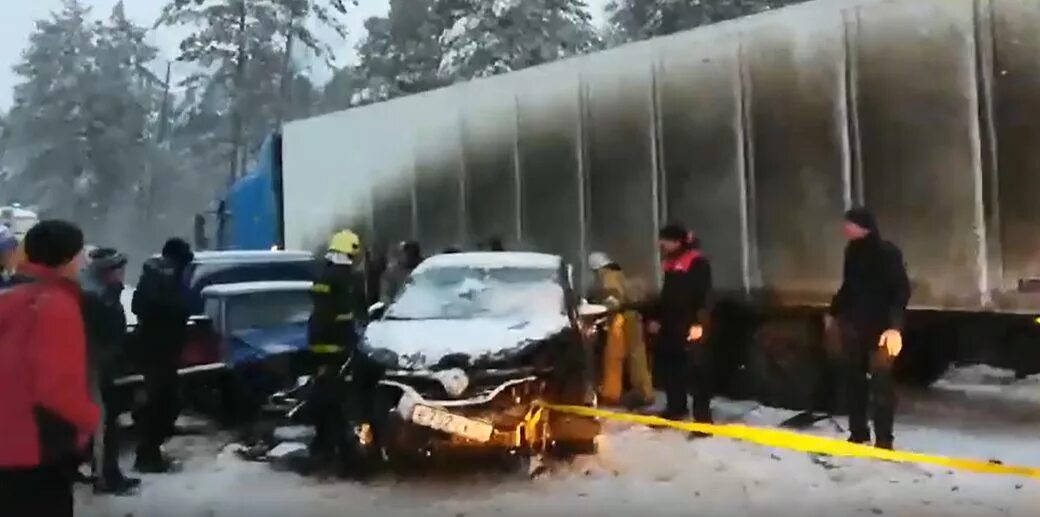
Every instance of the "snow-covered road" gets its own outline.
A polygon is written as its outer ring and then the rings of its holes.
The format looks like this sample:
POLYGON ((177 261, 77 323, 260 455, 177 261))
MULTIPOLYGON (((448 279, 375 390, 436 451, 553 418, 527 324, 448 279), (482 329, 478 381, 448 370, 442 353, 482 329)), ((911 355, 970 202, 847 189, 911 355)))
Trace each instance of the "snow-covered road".
MULTIPOLYGON (((461 479, 381 479, 366 485, 309 479, 237 459, 216 436, 179 437, 174 444, 175 453, 187 459, 185 472, 171 476, 147 476, 142 494, 132 498, 95 497, 83 489, 79 495, 81 514, 92 517, 133 515, 141 517, 422 516, 604 516, 608 515, 681 516, 797 515, 802 516, 888 515, 915 517, 988 516, 1040 516, 1040 480, 954 472, 945 469, 853 459, 822 459, 803 454, 715 438, 689 441, 681 433, 610 423, 600 455, 582 459, 534 481, 521 475, 487 474, 461 479)), ((1013 391, 1037 388, 1032 397, 993 399, 988 391, 964 379, 986 378, 987 370, 960 372, 926 394, 907 394, 897 432, 897 445, 909 450, 1040 466, 1040 379, 1013 383, 1005 377, 993 382, 1008 384, 1013 391)), ((721 420, 773 426, 794 413, 743 402, 719 401, 715 409, 721 420)), ((840 437, 834 423, 825 421, 811 432, 840 437)))

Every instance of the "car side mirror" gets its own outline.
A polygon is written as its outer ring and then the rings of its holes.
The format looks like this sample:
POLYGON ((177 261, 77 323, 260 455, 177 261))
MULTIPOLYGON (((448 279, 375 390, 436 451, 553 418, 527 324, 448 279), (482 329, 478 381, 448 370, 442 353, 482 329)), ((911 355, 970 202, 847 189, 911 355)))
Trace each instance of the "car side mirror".
POLYGON ((608 307, 598 304, 583 303, 579 305, 577 313, 582 319, 592 319, 601 317, 607 314, 609 311, 608 307))
POLYGON ((382 318, 387 308, 386 304, 382 302, 377 302, 368 307, 368 315, 370 320, 376 320, 382 318))

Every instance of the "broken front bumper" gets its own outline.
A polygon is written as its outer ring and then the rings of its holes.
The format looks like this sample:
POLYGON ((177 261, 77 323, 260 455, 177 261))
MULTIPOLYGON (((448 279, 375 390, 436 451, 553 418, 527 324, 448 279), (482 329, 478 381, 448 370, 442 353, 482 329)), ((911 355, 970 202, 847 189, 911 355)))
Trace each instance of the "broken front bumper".
POLYGON ((392 419, 403 426, 398 437, 416 446, 416 441, 438 446, 499 448, 506 449, 530 449, 542 446, 548 434, 543 410, 532 403, 544 393, 544 381, 533 375, 505 381, 469 397, 445 400, 428 398, 413 386, 398 380, 382 380, 379 384, 382 388, 400 391, 400 397, 392 411, 392 419))

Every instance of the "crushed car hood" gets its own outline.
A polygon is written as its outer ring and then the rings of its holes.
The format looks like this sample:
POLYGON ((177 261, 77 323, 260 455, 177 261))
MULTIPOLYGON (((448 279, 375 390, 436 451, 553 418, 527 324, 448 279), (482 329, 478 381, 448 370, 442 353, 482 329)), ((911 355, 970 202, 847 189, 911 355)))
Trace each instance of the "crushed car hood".
POLYGON ((529 347, 556 336, 570 327, 570 322, 565 315, 553 316, 541 316, 527 319, 483 318, 460 320, 385 320, 370 323, 365 333, 364 346, 366 352, 385 366, 406 369, 429 369, 439 364, 445 357, 466 355, 471 363, 497 362, 522 353, 529 347))

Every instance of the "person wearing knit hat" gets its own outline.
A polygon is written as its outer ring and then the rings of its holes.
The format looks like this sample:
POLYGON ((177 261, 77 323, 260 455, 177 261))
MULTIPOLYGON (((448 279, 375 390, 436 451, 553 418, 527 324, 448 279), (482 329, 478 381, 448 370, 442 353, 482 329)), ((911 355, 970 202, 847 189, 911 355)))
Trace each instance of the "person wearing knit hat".
POLYGON ((115 382, 121 366, 125 364, 127 343, 127 321, 121 298, 124 287, 125 270, 128 261, 126 256, 113 248, 95 248, 88 253, 89 262, 81 280, 83 292, 83 311, 89 355, 92 369, 92 384, 97 400, 101 401, 103 418, 94 439, 92 469, 94 474, 94 489, 96 493, 127 495, 133 493, 140 484, 140 480, 124 476, 119 464, 120 440, 118 417, 125 409, 115 382))
POLYGON ((179 466, 162 452, 162 445, 175 432, 175 423, 180 413, 180 393, 178 372, 183 348, 188 338, 188 319, 190 315, 190 296, 185 275, 194 258, 190 245, 181 238, 171 238, 163 245, 161 256, 149 259, 144 263, 130 306, 137 318, 136 338, 141 347, 137 358, 145 378, 147 405, 142 414, 141 434, 138 441, 134 468, 140 473, 164 473, 177 470, 179 466))
POLYGON ((0 413, 3 417, 3 438, 0 442, 0 507, 4 515, 47 516, 73 516, 73 471, 100 419, 100 412, 88 389, 86 338, 81 311, 80 290, 74 280, 82 263, 83 233, 74 225, 65 221, 50 220, 37 223, 25 236, 25 250, 28 260, 19 271, 30 280, 0 292, 0 309, 4 322, 0 327, 0 364, 5 369, 0 379, 0 413))
POLYGON ((85 243, 83 233, 76 225, 60 220, 47 220, 36 224, 27 232, 24 242, 24 251, 28 262, 37 266, 54 270, 62 276, 68 279, 76 278, 84 262, 83 252, 85 243))
POLYGON ((710 262, 699 249, 699 242, 691 238, 691 233, 684 225, 673 223, 663 227, 658 234, 662 259, 663 283, 655 306, 651 309, 649 331, 657 334, 656 361, 661 367, 659 373, 663 378, 668 403, 662 417, 681 420, 689 417, 689 397, 693 398, 693 418, 699 423, 712 423, 711 401, 712 395, 712 373, 705 329, 709 322, 708 305, 712 287, 712 278, 710 262))
POLYGON ((867 444, 872 438, 867 416, 869 408, 873 405, 875 447, 887 449, 893 448, 895 393, 892 367, 902 348, 902 328, 905 310, 910 297, 910 285, 901 251, 893 244, 882 239, 876 219, 868 209, 857 207, 845 212, 843 229, 848 242, 845 252, 842 285, 834 297, 825 321, 829 331, 837 330, 841 344, 841 363, 846 369, 843 374, 849 411, 850 442, 867 444))

